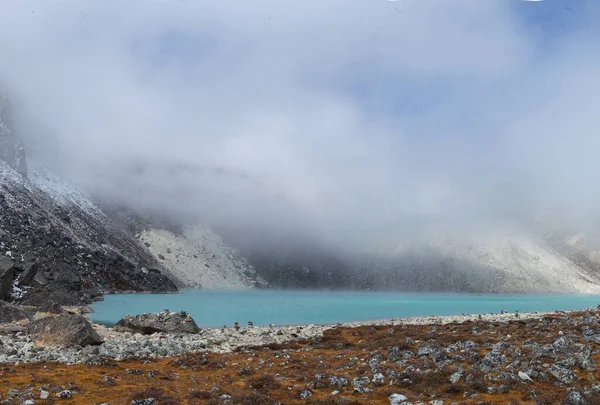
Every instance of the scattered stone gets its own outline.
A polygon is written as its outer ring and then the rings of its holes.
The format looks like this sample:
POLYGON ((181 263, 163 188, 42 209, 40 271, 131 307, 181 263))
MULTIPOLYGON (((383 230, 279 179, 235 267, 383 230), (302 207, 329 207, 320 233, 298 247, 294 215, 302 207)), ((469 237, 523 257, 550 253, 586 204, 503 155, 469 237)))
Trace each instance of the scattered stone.
POLYGON ((588 402, 584 397, 582 393, 577 391, 571 391, 566 394, 565 398, 562 403, 562 405, 586 405, 589 403, 588 402))
POLYGON ((147 399, 137 400, 133 400, 130 405, 156 405, 156 400, 153 398, 149 398, 147 399))
POLYGON ((570 370, 566 368, 559 366, 555 364, 551 367, 549 371, 560 383, 564 385, 568 385, 572 384, 575 379, 575 374, 570 370))
POLYGON ((463 374, 462 372, 454 372, 450 377, 450 382, 453 384, 457 384, 460 380, 463 374))
POLYGON ((309 398, 313 395, 311 391, 307 389, 303 390, 302 390, 300 394, 300 398, 304 400, 309 398))
POLYGON ((42 390, 40 392, 40 399, 44 400, 49 398, 50 393, 48 391, 42 390))
POLYGON ((401 351, 398 346, 388 347, 388 361, 392 362, 396 362, 402 359, 402 355, 401 351))
POLYGON ((71 391, 67 390, 65 390, 58 393, 57 392, 57 397, 63 399, 65 399, 72 398, 72 394, 71 391))
POLYGON ((403 402, 407 401, 409 399, 405 396, 400 394, 395 393, 395 394, 390 395, 389 399, 390 403, 390 405, 399 405, 403 402))
POLYGON ((520 371, 519 370, 518 375, 519 379, 525 382, 533 382, 533 381, 530 376, 527 373, 520 371))
POLYGON ((354 392, 361 393, 367 393, 372 391, 372 390, 369 386, 371 381, 370 381, 369 377, 364 376, 366 377, 358 377, 353 379, 352 383, 353 389, 354 387, 354 392))
POLYGON ((372 381, 375 386, 380 386, 384 385, 385 381, 385 378, 383 374, 379 372, 379 373, 374 374, 372 381))

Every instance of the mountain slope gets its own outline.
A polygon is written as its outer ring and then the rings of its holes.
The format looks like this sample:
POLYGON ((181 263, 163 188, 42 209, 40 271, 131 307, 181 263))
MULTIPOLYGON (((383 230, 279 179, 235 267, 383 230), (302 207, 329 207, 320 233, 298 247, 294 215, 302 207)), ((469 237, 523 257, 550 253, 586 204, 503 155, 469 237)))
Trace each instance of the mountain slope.
POLYGON ((122 231, 105 216, 86 195, 39 167, 30 170, 31 181, 0 160, 0 253, 12 259, 15 274, 13 298, 28 304, 42 303, 49 299, 65 304, 87 303, 103 294, 115 291, 175 291, 176 287, 172 281, 162 274, 160 264, 128 234, 122 231))

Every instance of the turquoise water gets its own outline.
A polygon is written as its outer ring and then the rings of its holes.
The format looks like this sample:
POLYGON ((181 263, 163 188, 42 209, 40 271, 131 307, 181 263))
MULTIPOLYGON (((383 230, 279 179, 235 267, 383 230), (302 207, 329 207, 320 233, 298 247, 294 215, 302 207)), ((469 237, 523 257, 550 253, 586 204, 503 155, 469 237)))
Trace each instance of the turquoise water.
POLYGON ((527 312, 583 309, 600 305, 600 296, 584 295, 512 295, 370 292, 281 291, 272 290, 228 291, 185 290, 178 294, 125 294, 104 296, 106 300, 92 304, 95 313, 89 315, 95 322, 112 325, 126 315, 162 311, 165 307, 172 311, 185 310, 191 314, 200 327, 217 327, 237 321, 244 327, 249 320, 256 325, 288 325, 314 323, 318 324, 416 316, 498 313, 502 310, 527 312))

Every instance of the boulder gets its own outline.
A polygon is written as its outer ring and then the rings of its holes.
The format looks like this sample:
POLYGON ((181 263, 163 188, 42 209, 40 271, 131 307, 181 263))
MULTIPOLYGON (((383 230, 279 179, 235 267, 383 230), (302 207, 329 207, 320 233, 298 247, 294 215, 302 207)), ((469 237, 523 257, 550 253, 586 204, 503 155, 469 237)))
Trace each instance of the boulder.
POLYGON ((25 324, 30 323, 28 319, 25 312, 20 308, 16 306, 4 301, 0 301, 0 324, 14 324, 12 323, 21 324, 25 324))
POLYGON ((50 301, 38 307, 36 312, 33 317, 34 321, 42 319, 47 317, 52 316, 62 315, 67 313, 59 304, 54 301, 50 301))
POLYGON ((101 344, 102 340, 85 317, 78 315, 58 315, 37 320, 32 323, 29 328, 29 333, 32 340, 37 346, 44 347, 62 347, 96 345, 101 344))
POLYGON ((6 301, 10 299, 12 291, 14 275, 14 263, 12 259, 8 257, 4 256, 0 256, 0 300, 6 301))
POLYGON ((38 265, 38 264, 34 262, 35 263, 31 263, 26 266, 24 271, 20 274, 19 279, 19 285, 22 286, 30 286, 34 280, 38 271, 39 266, 38 265))
POLYGON ((150 334, 162 332, 169 333, 182 333, 191 334, 198 333, 200 329, 190 315, 184 311, 176 312, 162 311, 164 312, 137 315, 134 317, 128 315, 119 321, 115 326, 115 330, 122 332, 126 332, 146 334, 150 334))

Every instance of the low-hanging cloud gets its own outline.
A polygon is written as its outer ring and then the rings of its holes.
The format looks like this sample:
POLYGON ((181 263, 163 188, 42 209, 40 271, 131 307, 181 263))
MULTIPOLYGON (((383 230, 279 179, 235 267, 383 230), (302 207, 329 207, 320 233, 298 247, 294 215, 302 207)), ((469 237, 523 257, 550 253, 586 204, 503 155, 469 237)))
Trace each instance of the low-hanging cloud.
POLYGON ((222 222, 283 223, 292 228, 315 231, 334 242, 363 242, 406 232, 415 221, 430 220, 469 223, 497 218, 530 216, 547 209, 572 210, 583 216, 597 214, 600 197, 593 184, 600 171, 594 155, 599 148, 600 52, 593 21, 600 17, 600 7, 588 1, 564 11, 561 2, 526 3, 503 0, 412 1, 356 0, 287 1, 103 0, 23 1, 5 0, 0 11, 0 78, 28 111, 55 131, 63 173, 98 194, 115 200, 222 222), (560 18, 561 25, 550 29, 532 21, 533 6, 560 18))

